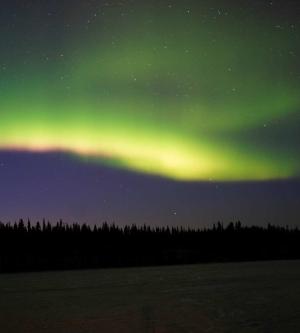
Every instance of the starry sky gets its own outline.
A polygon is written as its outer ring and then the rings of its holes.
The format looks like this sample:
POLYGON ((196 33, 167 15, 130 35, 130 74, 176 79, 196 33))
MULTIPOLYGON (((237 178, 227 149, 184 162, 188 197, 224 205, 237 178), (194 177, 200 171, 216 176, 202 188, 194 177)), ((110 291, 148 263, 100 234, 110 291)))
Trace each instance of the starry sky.
POLYGON ((300 198, 300 63, 299 59, 300 43, 299 25, 300 5, 295 1, 207 1, 158 1, 47 0, 35 1, 5 0, 1 2, 0 19, 0 219, 6 221, 24 217, 96 223, 106 220, 120 224, 135 223, 204 226, 219 221, 240 220, 248 224, 298 224, 300 198))

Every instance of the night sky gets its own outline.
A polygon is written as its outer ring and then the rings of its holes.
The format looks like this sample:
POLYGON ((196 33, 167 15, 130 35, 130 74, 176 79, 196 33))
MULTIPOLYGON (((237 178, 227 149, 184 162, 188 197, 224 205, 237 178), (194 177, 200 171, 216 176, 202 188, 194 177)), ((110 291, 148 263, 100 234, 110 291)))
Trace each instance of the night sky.
POLYGON ((5 222, 23 218, 56 220, 62 218, 67 222, 101 223, 105 220, 122 225, 131 224, 208 226, 218 221, 240 220, 245 223, 264 225, 268 223, 299 226, 300 188, 300 23, 300 6, 297 1, 191 1, 177 0, 171 1, 31 0, 26 1, 2 0, 0 8, 0 220, 5 222))

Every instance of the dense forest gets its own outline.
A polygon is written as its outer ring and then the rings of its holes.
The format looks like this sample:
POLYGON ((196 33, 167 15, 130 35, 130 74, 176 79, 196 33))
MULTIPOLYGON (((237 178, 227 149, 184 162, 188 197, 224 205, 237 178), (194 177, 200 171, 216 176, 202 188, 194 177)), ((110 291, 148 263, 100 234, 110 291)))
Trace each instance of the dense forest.
POLYGON ((91 226, 84 224, 65 224, 61 221, 53 225, 46 221, 32 225, 30 221, 25 222, 21 219, 18 223, 10 224, 0 223, 0 272, 9 272, 92 268, 181 264, 235 261, 286 259, 300 259, 300 232, 298 228, 281 227, 269 225, 267 227, 243 226, 240 222, 230 223, 224 227, 221 222, 208 229, 192 229, 180 227, 160 227, 138 226, 134 225, 122 227, 105 223, 100 226, 91 226))

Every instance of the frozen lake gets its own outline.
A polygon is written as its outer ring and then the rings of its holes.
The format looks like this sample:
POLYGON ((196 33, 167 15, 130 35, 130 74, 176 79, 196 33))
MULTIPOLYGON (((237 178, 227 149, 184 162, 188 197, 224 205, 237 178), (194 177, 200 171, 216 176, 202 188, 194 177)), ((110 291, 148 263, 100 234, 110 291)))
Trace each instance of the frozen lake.
POLYGON ((228 332, 286 332, 300 332, 300 261, 275 261, 269 262, 235 263, 161 267, 52 272, 0 275, 0 333, 35 333, 40 332, 71 333, 89 333, 116 332, 141 333, 228 332))

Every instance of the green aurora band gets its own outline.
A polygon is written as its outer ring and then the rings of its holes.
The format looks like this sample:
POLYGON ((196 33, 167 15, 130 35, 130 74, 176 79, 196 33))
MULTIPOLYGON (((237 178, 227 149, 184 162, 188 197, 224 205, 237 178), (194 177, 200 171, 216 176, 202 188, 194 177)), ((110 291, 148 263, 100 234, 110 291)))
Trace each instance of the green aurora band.
POLYGON ((127 7, 101 6, 89 15, 88 23, 80 30, 80 12, 85 13, 82 7, 67 14, 69 23, 77 28, 63 34, 64 27, 56 28, 63 37, 52 45, 38 36, 33 36, 28 46, 39 51, 25 56, 28 45, 22 44, 22 30, 39 29, 46 35, 45 27, 20 25, 18 34, 19 44, 10 62, 13 70, 2 71, 0 109, 0 149, 39 151, 64 151, 89 162, 97 161, 113 166, 178 180, 212 180, 231 181, 284 179, 299 176, 300 159, 297 153, 298 147, 284 136, 299 122, 300 98, 299 64, 295 55, 300 51, 294 26, 287 24, 284 16, 280 17, 282 26, 277 24, 278 12, 257 15, 244 9, 224 8, 205 3, 187 2, 185 8, 176 1, 171 7, 164 4, 143 6, 133 1, 127 7))

